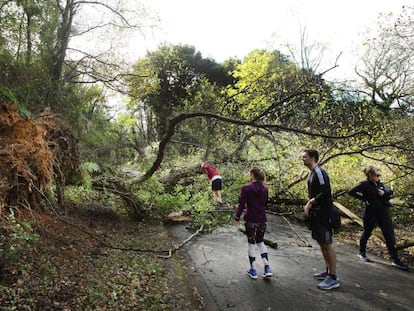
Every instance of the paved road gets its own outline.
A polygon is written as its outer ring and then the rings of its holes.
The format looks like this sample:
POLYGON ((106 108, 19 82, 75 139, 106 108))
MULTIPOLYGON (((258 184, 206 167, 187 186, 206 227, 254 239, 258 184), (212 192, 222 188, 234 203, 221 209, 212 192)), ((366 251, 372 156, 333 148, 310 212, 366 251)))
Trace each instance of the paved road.
MULTIPOLYGON (((372 263, 365 263, 356 256, 357 251, 356 247, 336 242, 338 274, 341 281, 341 287, 330 291, 323 291, 317 288, 318 281, 311 276, 324 268, 319 248, 311 238, 308 229, 294 225, 295 230, 280 216, 268 215, 269 220, 267 237, 278 242, 278 249, 268 248, 269 258, 274 275, 270 280, 259 277, 256 281, 251 279, 246 274, 248 265, 246 236, 234 226, 223 227, 210 234, 202 235, 188 242, 180 252, 191 281, 197 288, 205 301, 205 310, 235 310, 239 311, 290 310, 310 311, 317 310, 357 310, 372 311, 382 310, 403 311, 414 310, 414 274, 413 269, 407 272, 396 269, 386 261, 371 255, 372 263), (312 246, 307 246, 303 240, 307 241, 312 246)), ((191 234, 182 224, 171 227, 172 234, 177 241, 182 241, 191 234)), ((258 258, 258 269, 263 270, 261 259, 258 258)))

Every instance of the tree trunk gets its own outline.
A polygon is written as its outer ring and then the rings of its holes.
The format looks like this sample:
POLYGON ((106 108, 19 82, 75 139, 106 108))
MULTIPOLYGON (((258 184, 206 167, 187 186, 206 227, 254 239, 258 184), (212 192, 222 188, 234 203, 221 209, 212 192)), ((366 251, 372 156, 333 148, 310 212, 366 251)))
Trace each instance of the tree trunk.
MULTIPOLYGON (((361 218, 356 215, 344 206, 338 202, 334 202, 334 204, 342 213, 348 217, 354 222, 358 224, 362 227, 363 227, 363 222, 361 218)), ((407 238, 402 240, 402 242, 396 243, 396 248, 399 250, 406 249, 406 248, 414 246, 414 239, 412 236, 411 238, 407 238)), ((373 235, 375 236, 385 243, 385 240, 380 230, 377 229, 373 231, 373 235)))
POLYGON ((344 206, 341 204, 337 202, 334 202, 334 204, 341 212, 341 213, 345 215, 349 218, 354 222, 363 227, 363 222, 361 218, 352 212, 344 206))
POLYGON ((193 182, 194 181, 193 179, 189 180, 188 179, 196 175, 200 172, 200 166, 201 165, 197 164, 196 165, 188 166, 172 172, 168 175, 159 179, 160 182, 164 184, 164 188, 166 192, 171 193, 174 189, 174 187, 183 179, 187 179, 186 183, 189 184, 193 182))
POLYGON ((104 191, 108 191, 112 193, 121 197, 125 204, 130 210, 135 219, 142 220, 146 216, 146 212, 140 199, 137 197, 129 190, 117 180, 100 179, 93 181, 93 188, 97 190, 104 191))

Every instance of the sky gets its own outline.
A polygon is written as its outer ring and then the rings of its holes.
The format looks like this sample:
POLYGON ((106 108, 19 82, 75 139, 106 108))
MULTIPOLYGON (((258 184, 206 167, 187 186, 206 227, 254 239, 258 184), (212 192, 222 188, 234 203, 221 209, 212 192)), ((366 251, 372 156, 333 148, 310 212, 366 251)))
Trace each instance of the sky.
POLYGON ((300 46, 301 32, 306 31, 306 45, 323 44, 326 48, 323 58, 322 72, 333 65, 338 55, 342 53, 339 59, 339 68, 329 73, 334 78, 342 79, 352 74, 358 53, 360 53, 364 35, 369 27, 375 27, 378 22, 380 13, 399 13, 403 5, 411 5, 411 1, 401 0, 349 0, 345 1, 323 0, 213 0, 206 1, 195 0, 140 0, 154 14, 158 14, 160 27, 145 35, 145 40, 139 33, 129 46, 131 58, 137 58, 144 55, 146 51, 154 50, 160 43, 187 44, 194 46, 204 57, 208 57, 220 62, 231 57, 242 59, 250 52, 255 49, 277 49, 283 52, 282 48, 288 46, 296 48, 300 46))

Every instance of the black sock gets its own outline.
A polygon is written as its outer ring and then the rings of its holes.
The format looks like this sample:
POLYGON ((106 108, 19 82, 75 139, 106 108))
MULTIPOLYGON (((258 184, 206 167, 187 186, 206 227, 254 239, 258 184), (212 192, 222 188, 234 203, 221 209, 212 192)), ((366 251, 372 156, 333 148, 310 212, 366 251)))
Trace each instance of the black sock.
POLYGON ((255 265, 255 257, 250 257, 249 255, 249 260, 251 268, 251 269, 255 269, 256 268, 255 265))
POLYGON ((337 280, 337 278, 336 274, 329 274, 329 275, 333 280, 337 280))

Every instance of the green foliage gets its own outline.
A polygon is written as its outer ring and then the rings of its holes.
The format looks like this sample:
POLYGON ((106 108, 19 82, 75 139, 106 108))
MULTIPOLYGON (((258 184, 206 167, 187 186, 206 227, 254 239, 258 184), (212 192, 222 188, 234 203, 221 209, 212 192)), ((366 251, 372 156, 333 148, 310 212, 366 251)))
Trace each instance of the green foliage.
POLYGON ((196 204, 194 209, 191 214, 193 220, 190 227, 196 228, 202 225, 206 228, 203 229, 207 232, 213 227, 216 227, 217 223, 216 218, 217 215, 212 215, 212 212, 215 208, 210 200, 209 194, 207 193, 200 193, 196 196, 195 200, 196 204))
POLYGON ((11 210, 9 214, 4 217, 4 222, 3 226, 9 229, 7 233, 0 236, 0 257, 3 263, 7 263, 18 262, 23 255, 26 250, 38 240, 39 236, 37 233, 33 232, 33 222, 29 221, 25 221, 20 223, 16 220, 13 210, 11 210))
POLYGON ((215 202, 214 205, 211 201, 209 192, 205 192, 203 193, 199 193, 194 196, 192 201, 194 208, 191 213, 192 220, 188 227, 194 230, 196 230, 203 226, 203 232, 211 232, 219 226, 225 224, 230 224, 233 218, 232 215, 232 210, 227 211, 223 212, 217 212, 217 207, 215 202))
POLYGON ((14 91, 8 87, 4 86, 0 86, 0 102, 8 102, 17 103, 18 100, 14 91))
POLYGON ((153 202, 154 198, 155 198, 164 193, 164 188, 162 184, 154 177, 149 179, 144 183, 144 184, 140 186, 138 190, 134 192, 139 198, 143 200, 146 206, 154 206, 153 202))
POLYGON ((73 186, 67 186, 65 189, 65 195, 67 200, 69 204, 76 206, 78 206, 86 202, 91 202, 96 197, 96 193, 89 187, 85 185, 77 186, 75 186, 71 185, 73 186))
POLYGON ((239 113, 242 118, 249 119, 257 116, 268 108, 274 101, 275 92, 283 92, 277 95, 283 97, 282 93, 289 91, 289 87, 280 83, 287 76, 290 64, 283 55, 277 52, 270 52, 263 50, 257 50, 248 54, 242 63, 237 66, 233 76, 238 80, 233 87, 229 89, 229 96, 236 96, 236 101, 233 102, 232 113, 239 113))
POLYGON ((393 222, 394 225, 398 228, 411 227, 414 222, 414 213, 412 212, 412 208, 403 207, 397 206, 393 206, 390 210, 390 214, 392 218, 393 222))
MULTIPOLYGON (((132 100, 129 106, 132 111, 138 111, 137 107, 143 102, 146 107, 150 107, 156 119, 156 123, 158 133, 163 134, 165 130, 166 121, 173 116, 181 112, 186 105, 186 101, 193 99, 199 94, 203 92, 203 86, 208 84, 224 86, 232 82, 232 78, 227 72, 226 68, 209 59, 204 59, 200 53, 196 51, 194 47, 183 45, 161 45, 158 50, 148 53, 146 57, 140 60, 135 64, 133 78, 130 79, 130 95, 132 100), (200 83, 201 79, 205 81, 200 83)), ((204 102, 202 105, 208 108, 211 102, 204 102)), ((198 106, 194 100, 192 104, 198 106)))
MULTIPOLYGON (((108 151, 109 147, 115 145, 116 136, 108 114, 109 108, 103 95, 102 86, 86 86, 82 83, 77 83, 86 72, 78 67, 85 63, 81 61, 71 62, 67 57, 67 48, 74 18, 78 13, 77 8, 79 3, 60 3, 48 0, 42 1, 26 0, 24 1, 3 1, 0 12, 0 69, 1 74, 0 85, 0 102, 9 101, 17 103, 23 115, 38 115, 47 108, 53 113, 58 113, 64 123, 75 132, 76 137, 84 144, 83 148, 91 153, 86 152, 86 156, 90 156, 92 160, 106 160, 116 156, 113 152, 108 151), (92 158, 96 154, 96 159, 92 158)), ((91 57, 87 57, 88 72, 95 72, 99 70, 98 66, 91 66, 91 57)), ((123 150, 116 148, 121 155, 123 150)))
POLYGON ((94 204, 98 201, 101 206, 115 206, 113 207, 123 206, 118 197, 109 192, 101 191, 97 191, 92 188, 93 177, 102 171, 100 165, 94 162, 84 162, 80 165, 81 169, 81 179, 77 183, 73 183, 65 187, 65 195, 68 203, 74 206, 84 206, 90 204, 94 204))
POLYGON ((68 100, 72 100, 71 109, 65 111, 66 121, 70 122, 70 126, 73 130, 77 138, 79 138, 82 151, 82 156, 85 161, 91 161, 96 163, 103 167, 111 166, 115 163, 123 162, 128 159, 126 149, 125 133, 121 131, 122 126, 112 120, 113 118, 109 113, 110 108, 103 94, 102 88, 98 87, 90 87, 88 88, 75 88, 68 100))
POLYGON ((154 198, 153 202, 157 210, 163 214, 169 213, 174 210, 179 210, 185 208, 188 203, 188 201, 190 194, 186 191, 180 190, 181 186, 176 186, 174 193, 164 193, 160 194, 154 198))
POLYGON ((92 181, 93 175, 95 175, 101 172, 101 168, 98 163, 92 162, 82 162, 80 166, 80 174, 72 176, 71 177, 72 179, 70 184, 72 185, 79 186, 83 186, 88 189, 92 189, 92 181))
POLYGON ((49 94, 52 87, 52 79, 47 69, 38 58, 33 58, 32 62, 29 63, 20 59, 11 57, 9 51, 3 50, 0 47, 0 68, 2 72, 2 77, 0 80, 0 99, 17 103, 26 109, 36 114, 44 110, 45 107, 50 107, 50 101, 49 94))
POLYGON ((101 170, 99 164, 92 162, 84 162, 81 164, 81 168, 86 172, 91 175, 91 174, 100 172, 101 170))

